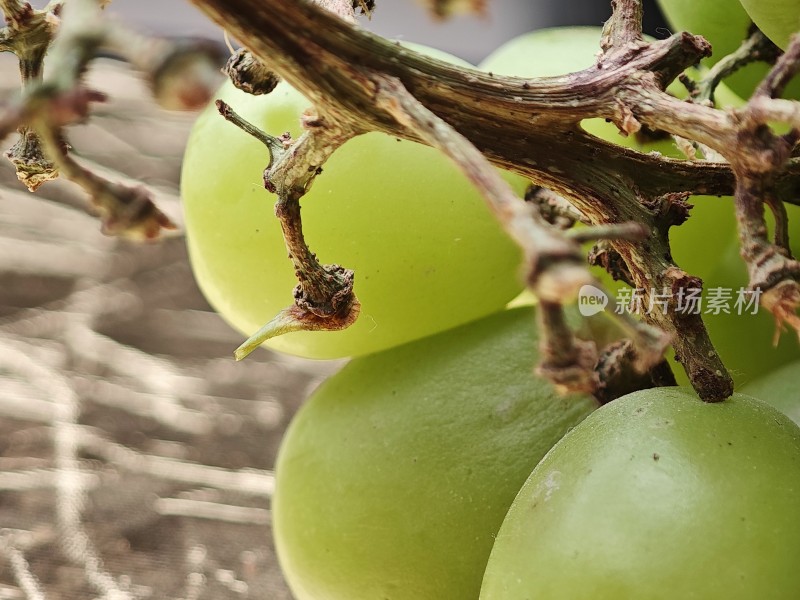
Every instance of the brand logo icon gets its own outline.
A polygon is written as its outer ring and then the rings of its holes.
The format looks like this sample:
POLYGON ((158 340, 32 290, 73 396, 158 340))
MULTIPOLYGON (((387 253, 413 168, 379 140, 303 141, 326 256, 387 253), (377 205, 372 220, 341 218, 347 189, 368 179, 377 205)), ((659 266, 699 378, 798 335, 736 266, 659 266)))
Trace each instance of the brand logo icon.
POLYGON ((586 317, 592 316, 604 310, 610 300, 604 291, 592 285, 585 285, 580 288, 578 295, 578 307, 580 314, 586 317))

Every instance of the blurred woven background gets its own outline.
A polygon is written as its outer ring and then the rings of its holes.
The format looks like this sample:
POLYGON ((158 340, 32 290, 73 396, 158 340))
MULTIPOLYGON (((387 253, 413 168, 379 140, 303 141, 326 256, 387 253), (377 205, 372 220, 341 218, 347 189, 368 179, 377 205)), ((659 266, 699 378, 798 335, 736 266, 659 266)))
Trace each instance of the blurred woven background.
MULTIPOLYGON (((67 181, 50 182, 33 195, 21 189, 9 163, 1 161, 0 170, 0 422, 0 598, 288 598, 271 548, 268 511, 275 451, 288 418, 308 392, 336 364, 314 363, 261 351, 240 364, 230 357, 240 338, 206 305, 192 278, 182 237, 176 236, 155 245, 137 245, 102 236, 96 220, 85 213, 83 193, 67 181)), ((100 107, 89 124, 73 128, 68 136, 83 164, 117 179, 140 180, 157 191, 158 203, 172 215, 180 215, 177 185, 181 158, 192 117, 165 113, 152 106, 146 88, 120 64, 99 60, 90 77, 96 87, 112 92, 112 102, 100 107)), ((16 84, 15 64, 4 64, 1 81, 9 88, 16 84)))
MULTIPOLYGON (((0 159, 0 599, 166 599, 291 598, 280 575, 271 544, 269 498, 273 484, 271 469, 283 429, 308 392, 341 364, 312 362, 260 351, 241 363, 232 362, 231 351, 242 340, 206 304, 194 283, 180 233, 155 245, 137 245, 102 236, 80 190, 64 180, 47 183, 33 196, 22 188, 8 162, 0 159)), ((182 151, 194 116, 169 114, 155 108, 144 85, 122 65, 102 59, 91 69, 91 85, 111 94, 88 124, 69 129, 69 138, 80 161, 112 179, 143 182, 155 192, 159 206, 180 222, 178 184, 182 151)), ((476 62, 505 39, 538 26, 575 22, 600 24, 610 9, 589 10, 596 0, 572 3, 582 18, 556 14, 556 2, 497 1, 488 22, 465 21, 447 26, 420 25, 423 14, 406 2, 387 2, 383 20, 376 17, 374 28, 385 34, 441 46, 476 62)), ((221 34, 187 4, 117 0, 111 9, 142 29, 165 33, 202 34, 221 41, 221 34)), ((0 59, 0 95, 15 92, 18 80, 14 57, 0 59)))

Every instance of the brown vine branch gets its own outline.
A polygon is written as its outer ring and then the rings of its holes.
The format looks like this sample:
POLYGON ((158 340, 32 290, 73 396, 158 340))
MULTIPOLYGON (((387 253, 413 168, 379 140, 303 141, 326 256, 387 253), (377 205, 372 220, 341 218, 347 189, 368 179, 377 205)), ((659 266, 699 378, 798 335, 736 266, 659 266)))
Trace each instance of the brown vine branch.
POLYGON ((403 125, 416 133, 428 144, 440 150, 458 165, 487 201, 491 210, 509 234, 523 250, 529 262, 527 278, 535 294, 544 301, 553 302, 569 301, 576 298, 579 288, 593 281, 585 267, 579 248, 544 223, 539 215, 531 210, 530 206, 520 202, 509 186, 491 166, 484 156, 465 138, 414 98, 398 80, 387 78, 378 84, 375 99, 377 107, 384 109, 403 125))
MULTIPOLYGON (((697 83, 684 74, 679 78, 689 92, 693 102, 700 105, 713 107, 715 103, 715 91, 724 79, 745 66, 753 62, 760 61, 773 64, 781 53, 780 49, 759 30, 753 25, 750 34, 732 54, 724 57, 706 72, 697 83)), ((677 142, 687 156, 693 159, 695 154, 695 145, 699 147, 707 160, 722 162, 727 162, 725 158, 717 151, 702 143, 695 143, 675 135, 677 142)))
MULTIPOLYGON (((698 193, 731 193, 733 180, 729 165, 668 160, 623 149, 584 134, 577 125, 583 118, 600 117, 614 120, 622 130, 635 131, 640 124, 634 111, 640 103, 648 107, 654 96, 673 99, 662 91, 668 83, 710 50, 703 38, 682 34, 661 42, 628 44, 610 48, 594 68, 561 77, 536 80, 494 76, 429 59, 341 22, 301 0, 289 8, 277 0, 192 0, 246 44, 251 51, 315 103, 327 103, 336 114, 363 127, 430 144, 420 128, 411 128, 391 114, 392 102, 374 103, 388 77, 399 81, 420 105, 457 131, 464 131, 472 144, 494 163, 529 177, 533 182, 567 198, 592 224, 603 225, 631 221, 645 224, 654 234, 642 245, 620 240, 611 243, 628 266, 635 284, 651 287, 644 300, 664 289, 676 291, 690 278, 671 262, 667 233, 671 223, 659 209, 659 198, 677 189, 698 193)), ((709 341, 701 317, 677 315, 670 307, 656 304, 646 320, 664 330, 674 341, 676 350, 697 390, 703 398, 718 400, 730 394, 733 384, 709 341)), ((715 110, 676 102, 684 108, 675 113, 705 127, 708 117, 717 118, 715 110)), ((544 300, 575 292, 571 285, 564 289, 544 289, 544 300)), ((652 351, 665 337, 653 336, 645 347, 652 351)), ((621 8, 636 6, 620 1, 621 8)), ((683 133, 695 131, 690 124, 683 133)))
MULTIPOLYGON (((343 139, 366 130, 376 130, 437 146, 457 162, 484 193, 499 219, 526 250, 531 284, 544 303, 560 304, 575 297, 577 285, 588 277, 575 243, 551 227, 522 203, 515 204, 485 159, 529 177, 534 183, 566 198, 595 229, 573 235, 603 239, 624 263, 629 280, 642 290, 650 311, 644 317, 673 337, 676 350, 701 397, 719 399, 730 393, 730 381, 697 316, 681 316, 667 303, 652 302, 666 291, 676 292, 697 281, 673 264, 667 234, 681 201, 675 192, 721 194, 737 189, 737 204, 745 258, 750 262, 752 286, 756 261, 767 286, 762 303, 790 324, 796 302, 787 290, 797 290, 796 273, 783 248, 768 244, 755 215, 766 201, 780 217, 779 204, 796 195, 800 161, 789 160, 799 135, 774 136, 764 120, 778 114, 796 129, 795 103, 761 95, 740 111, 724 112, 706 106, 678 101, 664 92, 667 84, 711 50, 704 39, 684 33, 651 44, 641 40, 641 1, 617 0, 602 42, 604 51, 595 66, 573 74, 537 80, 494 76, 424 57, 354 27, 351 21, 305 0, 289 5, 278 0, 194 0, 244 43, 258 62, 280 74, 309 98, 321 116, 306 120, 307 131, 292 147, 302 159, 276 159, 264 181, 279 194, 278 213, 300 280, 294 306, 317 319, 338 315, 337 292, 348 298, 346 274, 320 266, 302 239, 298 201, 327 155, 320 143, 335 148, 343 139), (578 124, 590 116, 609 119, 627 136, 645 127, 664 130, 719 152, 730 164, 673 161, 624 149, 586 135, 578 124), (627 221, 642 224, 639 233, 625 230, 627 221)), ((58 97, 79 84, 84 68, 98 48, 109 45, 156 78, 171 71, 172 54, 159 63, 168 47, 114 27, 105 27, 95 0, 72 0, 53 50, 56 76, 38 91, 41 96, 58 97)), ((200 100, 208 65, 201 60, 175 70, 190 75, 166 95, 190 106, 200 100)), ((65 155, 58 131, 48 132, 47 145, 68 172, 96 193, 117 193, 113 186, 99 184, 65 155)), ((632 364, 638 368, 652 368, 662 336, 642 334, 645 328, 631 323, 637 354, 632 364)), ((791 47, 770 75, 772 92, 783 86, 797 62, 791 47)), ((356 2, 328 1, 335 9, 351 13, 356 2)), ((40 116, 31 120, 41 129, 58 121, 40 116)), ((19 113, 36 117, 27 102, 19 113)), ((178 52, 178 63, 185 66, 185 54, 178 52)), ((105 199, 99 204, 112 215, 105 199)), ((459 3, 440 3, 450 9, 459 3)))
MULTIPOLYGON (((780 57, 767 77, 747 104, 739 110, 725 112, 702 106, 678 107, 678 101, 654 90, 647 105, 628 103, 636 119, 652 127, 661 128, 705 144, 727 159, 736 177, 736 208, 742 255, 748 265, 751 289, 759 291, 761 304, 773 313, 779 326, 786 322, 800 332, 800 320, 795 313, 800 303, 800 265, 788 257, 782 246, 771 243, 767 237, 763 211, 764 203, 776 208, 783 200, 777 179, 791 164, 790 157, 798 138, 798 114, 800 102, 773 98, 800 68, 800 36, 793 39, 786 53, 780 57), (774 135, 769 126, 769 121, 783 121, 792 127, 792 132, 784 136, 774 135)), ((782 219, 782 211, 778 208, 775 213, 782 219)))
POLYGON ((645 240, 649 237, 651 233, 646 225, 639 223, 627 222, 629 223, 609 224, 593 226, 577 230, 572 230, 564 235, 570 239, 580 244, 592 241, 603 240, 625 240, 633 242, 640 242, 645 240))
POLYGON ((54 127, 42 120, 35 122, 34 128, 40 139, 47 156, 53 159, 59 170, 65 177, 81 186, 88 194, 102 218, 103 232, 112 235, 119 235, 136 240, 151 240, 158 237, 162 229, 175 229, 174 223, 154 205, 148 191, 143 187, 130 187, 104 179, 77 163, 66 150, 54 127))
MULTIPOLYGON (((597 283, 588 272, 578 244, 580 240, 565 236, 551 227, 529 205, 520 202, 508 185, 480 152, 464 137, 425 107, 395 79, 386 78, 379 86, 376 96, 376 104, 390 113, 401 123, 418 134, 425 142, 440 150, 458 165, 483 195, 495 215, 509 234, 521 247, 527 259, 527 285, 541 301, 540 315, 542 360, 538 371, 564 390, 593 392, 599 384, 594 369, 598 349, 576 340, 564 321, 563 304, 573 302, 582 288, 597 283)), ((640 323, 628 329, 634 341, 636 358, 632 364, 641 371, 645 371, 660 361, 668 339, 640 323)), ((583 231, 591 231, 590 236, 607 236, 640 239, 648 234, 647 228, 638 224, 600 227, 583 231)))
MULTIPOLYGON (((1 4, 7 24, 0 32, 0 50, 14 53, 18 59, 23 90, 41 81, 44 59, 59 23, 57 14, 61 7, 60 2, 44 10, 34 10, 29 3, 10 1, 1 4)), ((30 191, 35 191, 44 183, 57 177, 58 173, 54 163, 43 155, 39 139, 33 131, 22 122, 17 129, 20 139, 4 154, 15 166, 18 178, 30 191)))
POLYGON ((607 51, 614 47, 621 47, 630 43, 641 42, 642 38, 642 7, 641 2, 626 2, 622 0, 611 0, 613 15, 605 25, 602 39, 600 43, 602 50, 607 51))
MULTIPOLYGON (((494 164, 537 180, 548 167, 560 167, 552 162, 553 152, 545 152, 554 137, 550 124, 576 123, 585 118, 614 116, 613 95, 622 80, 668 62, 667 75, 676 75, 708 52, 708 44, 698 49, 698 38, 683 33, 629 52, 629 61, 616 60, 614 64, 544 81, 506 77, 472 71, 426 57, 362 30, 352 28, 301 0, 291 6, 282 6, 278 0, 230 0, 193 0, 203 11, 246 44, 263 63, 278 72, 314 103, 336 102, 343 114, 357 115, 362 127, 421 141, 371 106, 370 72, 397 76, 423 104, 464 133, 494 164)), ((559 164, 574 155, 575 163, 603 162, 607 170, 635 183, 642 191, 655 196, 679 190, 695 194, 732 195, 735 183, 731 167, 725 164, 682 161, 638 153, 592 138, 566 141, 570 149, 566 156, 559 155, 559 164)), ((800 174, 800 160, 779 176, 785 187, 800 174)), ((800 202, 790 194, 781 194, 783 201, 800 202)), ((647 104, 650 89, 636 99, 647 104)), ((658 81, 659 89, 670 82, 663 75, 658 81)), ((676 107, 691 107, 685 102, 676 102, 676 107)), ((638 87, 631 80, 631 93, 638 87)))
POLYGON ((341 128, 331 118, 306 116, 303 124, 306 130, 296 141, 286 137, 277 138, 267 134, 245 120, 223 101, 217 100, 217 108, 223 117, 263 143, 268 150, 269 156, 264 173, 265 187, 279 197, 274 211, 280 223, 287 249, 299 282, 294 291, 294 303, 282 311, 244 342, 234 353, 236 359, 241 360, 268 339, 291 332, 306 331, 340 330, 350 326, 360 314, 360 304, 353 291, 354 272, 337 265, 323 265, 311 251, 304 238, 299 200, 308 190, 329 156, 357 132, 351 128, 341 128))
POLYGON ((652 369, 644 373, 638 372, 631 367, 635 359, 635 351, 630 340, 622 340, 609 346, 602 354, 596 367, 600 382, 594 396, 603 404, 607 403, 625 394, 644 389, 665 386, 675 386, 677 383, 669 365, 666 361, 662 361, 652 369))
POLYGON ((265 169, 267 170, 271 168, 277 158, 285 154, 290 143, 290 139, 283 137, 275 137, 264 132, 250 123, 239 115, 226 103, 219 99, 215 101, 215 105, 221 116, 242 130, 262 143, 268 149, 268 161, 265 169))
POLYGON ((780 96, 791 79, 800 72, 800 34, 794 34, 790 39, 786 51, 781 55, 777 59, 774 66, 755 91, 753 95, 775 98, 780 96))
POLYGON ((154 205, 144 188, 131 188, 105 179, 80 166, 70 157, 63 127, 85 118, 89 113, 90 103, 105 98, 100 93, 84 89, 82 79, 89 62, 102 50, 120 54, 146 75, 158 100, 167 108, 195 109, 205 105, 219 81, 217 66, 220 58, 215 46, 202 42, 177 42, 144 37, 107 20, 102 13, 103 0, 72 0, 67 7, 60 2, 51 2, 44 10, 33 10, 26 4, 11 1, 3 5, 6 15, 12 14, 9 24, 0 34, 0 50, 12 51, 19 57, 23 82, 23 95, 18 101, 8 106, 0 118, 0 132, 4 137, 18 127, 21 138, 7 154, 17 168, 19 178, 32 190, 61 173, 85 189, 102 217, 104 232, 139 239, 157 238, 162 229, 172 229, 175 225, 154 205), (45 52, 49 56, 47 81, 42 81, 41 75, 45 52))
MULTIPOLYGON (((306 117, 303 123, 307 131, 292 145, 289 137, 276 138, 265 133, 243 119, 219 99, 216 105, 222 116, 263 143, 268 149, 270 157, 263 176, 265 187, 279 196, 275 211, 280 223, 284 239, 299 282, 294 291, 294 303, 282 311, 247 339, 234 353, 236 360, 242 360, 265 341, 276 336, 298 331, 340 330, 349 327, 360 315, 360 303, 353 292, 354 272, 336 264, 322 265, 310 250, 304 238, 299 200, 307 191, 324 163, 333 151, 356 133, 356 129, 337 127, 332 118, 306 117)), ((280 80, 245 48, 231 57, 224 69, 237 88, 256 94, 270 93, 280 80)), ((347 22, 354 22, 356 3, 351 0, 316 0, 319 6, 347 22)), ((371 9, 362 3, 362 11, 371 9)))
POLYGON ((765 197, 764 201, 772 213, 775 222, 774 227, 773 244, 788 256, 791 256, 790 239, 789 224, 788 213, 784 204, 776 199, 775 194, 770 194, 765 197))
MULTIPOLYGON (((781 53, 780 49, 773 43, 759 30, 754 28, 752 32, 732 54, 724 57, 707 71, 699 82, 693 86, 688 85, 691 96, 696 103, 706 105, 713 105, 715 90, 723 80, 746 65, 756 61, 761 61, 773 63, 781 53)), ((687 77, 686 84, 690 81, 687 77)))
POLYGON ((0 9, 3 13, 6 21, 11 28, 15 29, 19 29, 23 27, 25 22, 33 15, 34 11, 29 3, 18 0, 2 0, 0 3, 0 9))
POLYGON ((550 190, 539 186, 531 185, 526 191, 524 201, 535 204, 540 215, 549 223, 561 229, 570 229, 576 222, 589 223, 566 199, 550 190))
POLYGON ((552 382, 560 392, 584 392, 595 393, 601 384, 594 368, 597 362, 598 351, 594 343, 577 339, 567 324, 562 303, 542 301, 538 306, 537 315, 538 326, 540 335, 539 348, 541 355, 540 363, 536 367, 536 373, 552 382))
POLYGON ((50 64, 53 74, 48 80, 48 85, 62 91, 75 87, 80 81, 89 62, 102 50, 118 54, 147 77, 156 98, 165 109, 196 110, 207 103, 220 82, 218 67, 222 58, 216 46, 203 41, 175 41, 144 36, 104 17, 97 0, 72 0, 65 8, 61 31, 53 45, 50 64))
POLYGON ((780 204, 774 185, 775 173, 783 168, 800 136, 800 102, 773 99, 800 70, 800 35, 793 35, 784 55, 780 56, 745 108, 740 124, 740 131, 751 135, 740 135, 747 157, 738 156, 731 159, 737 177, 736 210, 741 246, 741 254, 747 263, 751 290, 759 292, 761 304, 773 313, 776 321, 776 339, 784 324, 790 325, 800 337, 800 318, 796 313, 800 303, 800 263, 791 258, 788 249, 788 235, 785 210, 780 204), (767 239, 763 210, 764 203, 771 208, 776 217, 776 238, 774 244, 767 239), (775 136, 765 123, 776 118, 790 125, 792 129, 788 135, 775 136))

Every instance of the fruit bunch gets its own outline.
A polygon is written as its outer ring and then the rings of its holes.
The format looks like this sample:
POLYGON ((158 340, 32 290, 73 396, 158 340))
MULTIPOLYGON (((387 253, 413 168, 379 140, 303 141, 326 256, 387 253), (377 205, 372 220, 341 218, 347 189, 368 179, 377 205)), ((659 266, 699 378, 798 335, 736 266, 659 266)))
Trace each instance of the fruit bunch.
MULTIPOLYGON (((333 155, 303 201, 304 234, 325 260, 337 260, 354 268, 362 315, 344 331, 291 333, 268 341, 271 348, 311 358, 355 357, 313 394, 287 430, 277 464, 277 486, 273 503, 275 543, 286 578, 298 600, 518 600, 534 598, 776 598, 800 598, 800 574, 793 564, 800 551, 800 429, 780 411, 798 419, 800 354, 792 339, 773 351, 763 321, 721 313, 707 317, 713 340, 740 383, 766 377, 744 389, 762 401, 740 393, 720 404, 704 404, 688 388, 659 388, 632 393, 602 407, 589 396, 564 397, 532 374, 539 342, 530 306, 508 310, 505 305, 522 289, 519 252, 496 224, 466 177, 431 148, 372 132, 352 139, 333 155), (790 364, 769 376, 766 372, 782 363, 790 364)), ((195 126, 184 164, 183 187, 190 254, 197 279, 211 304, 235 327, 249 334, 289 302, 295 276, 260 176, 268 158, 261 145, 208 109, 195 126)), ((747 279, 735 257, 737 242, 731 199, 697 197, 690 220, 671 235, 677 261, 687 271, 719 286, 744 286, 747 279)), ((538 31, 507 43, 478 67, 482 71, 528 77, 560 75, 592 66, 601 33, 600 28, 538 31)), ((266 97, 245 95, 228 83, 219 94, 244 117, 267 132, 298 135, 307 100, 284 82, 266 97)), ((732 24, 745 12, 736 1, 660 2, 676 25, 693 22, 694 33, 743 37, 732 24)), ((595 120, 581 124, 589 134, 635 150, 681 156, 671 139, 658 141, 622 136, 614 125, 595 120)), ((800 13, 796 2, 742 2, 779 45, 798 24, 782 23, 775 15, 800 13)), ((742 77, 730 80, 737 93, 747 95, 755 84, 742 77)), ((718 89, 717 102, 740 103, 733 93, 718 89)), ((527 182, 505 173, 521 195, 527 182)), ((437 59, 459 60, 428 49, 437 59)))

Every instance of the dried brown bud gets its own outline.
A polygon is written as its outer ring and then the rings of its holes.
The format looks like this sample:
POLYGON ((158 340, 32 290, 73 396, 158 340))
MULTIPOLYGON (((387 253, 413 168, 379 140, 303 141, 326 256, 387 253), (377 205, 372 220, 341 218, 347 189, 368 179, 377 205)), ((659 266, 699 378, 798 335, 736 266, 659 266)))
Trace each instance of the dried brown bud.
POLYGON ((44 155, 39 138, 33 132, 23 129, 20 133, 20 139, 4 154, 14 166, 19 180, 32 192, 36 191, 42 184, 58 177, 58 170, 55 164, 44 155))
POLYGON ((280 81, 280 77, 272 71, 267 68, 246 49, 242 48, 230 56, 222 72, 228 76, 236 88, 253 95, 261 95, 271 93, 280 81))
POLYGON ((203 107, 209 102, 220 83, 219 68, 223 58, 222 52, 218 45, 202 41, 190 41, 176 44, 149 73, 155 99, 164 108, 171 110, 197 110, 203 107))

